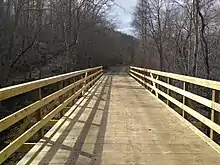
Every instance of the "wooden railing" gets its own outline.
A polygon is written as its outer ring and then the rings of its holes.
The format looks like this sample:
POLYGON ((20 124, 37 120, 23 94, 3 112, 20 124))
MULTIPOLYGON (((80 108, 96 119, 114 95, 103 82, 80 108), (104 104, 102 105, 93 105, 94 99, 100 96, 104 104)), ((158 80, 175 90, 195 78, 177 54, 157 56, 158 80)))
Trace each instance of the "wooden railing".
POLYGON ((181 109, 181 113, 184 118, 186 116, 185 112, 210 128, 210 138, 212 139, 220 134, 220 106, 219 101, 220 82, 213 81, 199 78, 192 77, 176 74, 147 69, 143 68, 135 67, 131 66, 130 69, 129 74, 140 83, 169 105, 172 103, 181 109), (209 99, 201 96, 194 93, 190 92, 189 87, 191 85, 201 87, 205 87, 207 91, 211 90, 212 97, 209 99), (189 104, 190 101, 198 103, 205 106, 209 111, 209 116, 205 116, 197 111, 195 107, 193 108, 189 104), (175 98, 176 95, 172 95, 171 92, 181 95, 182 99, 175 98), (177 83, 173 83, 176 81, 177 83))
POLYGON ((37 137, 38 140, 42 138, 46 132, 45 133, 44 127, 55 124, 58 119, 62 117, 65 113, 76 101, 80 97, 102 76, 103 72, 102 66, 88 69, 74 72, 52 77, 39 80, 18 85, 8 87, 0 89, 0 101, 10 100, 12 98, 18 98, 22 95, 29 93, 35 96, 35 101, 19 110, 0 120, 0 132, 6 131, 12 127, 12 126, 17 125, 18 132, 14 132, 14 136, 5 146, 0 152, 0 164, 6 160, 10 156, 15 152, 23 147, 27 146, 32 147, 35 143, 25 143, 32 138, 37 137), (45 92, 44 88, 49 88, 49 94, 45 92), (50 108, 46 107, 49 106, 50 108))

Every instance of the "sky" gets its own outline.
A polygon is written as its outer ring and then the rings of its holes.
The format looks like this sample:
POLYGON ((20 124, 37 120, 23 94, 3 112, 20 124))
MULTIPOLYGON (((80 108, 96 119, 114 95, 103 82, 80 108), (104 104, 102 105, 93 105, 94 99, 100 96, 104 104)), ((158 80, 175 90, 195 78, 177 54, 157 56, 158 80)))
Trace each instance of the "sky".
POLYGON ((132 14, 131 14, 134 10, 134 8, 138 0, 115 0, 116 4, 117 4, 122 7, 119 7, 115 5, 113 9, 116 15, 116 23, 119 31, 132 35, 133 35, 133 30, 131 26, 132 16, 132 14))

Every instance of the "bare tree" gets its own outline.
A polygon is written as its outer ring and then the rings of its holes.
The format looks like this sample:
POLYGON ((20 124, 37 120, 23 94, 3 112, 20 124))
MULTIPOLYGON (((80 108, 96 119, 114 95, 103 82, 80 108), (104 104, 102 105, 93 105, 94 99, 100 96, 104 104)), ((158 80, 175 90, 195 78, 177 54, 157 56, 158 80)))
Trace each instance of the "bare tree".
POLYGON ((136 7, 133 24, 135 28, 139 31, 139 35, 142 43, 145 43, 144 46, 150 53, 146 53, 149 60, 156 56, 151 52, 157 52, 158 56, 157 60, 159 65, 158 69, 164 70, 170 70, 188 75, 199 76, 206 78, 211 78, 212 70, 212 60, 217 54, 212 54, 213 50, 211 42, 215 42, 215 36, 213 39, 213 35, 219 36, 219 24, 215 30, 213 26, 217 25, 216 18, 219 17, 218 10, 219 12, 219 3, 215 0, 206 1, 204 0, 181 1, 171 0, 158 0, 154 1, 148 0, 140 0, 136 7))

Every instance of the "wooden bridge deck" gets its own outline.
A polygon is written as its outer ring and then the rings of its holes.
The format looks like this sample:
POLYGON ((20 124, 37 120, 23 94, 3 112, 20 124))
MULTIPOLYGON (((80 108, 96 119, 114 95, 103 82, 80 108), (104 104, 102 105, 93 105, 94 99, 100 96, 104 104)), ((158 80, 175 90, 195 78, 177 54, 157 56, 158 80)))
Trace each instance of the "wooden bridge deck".
POLYGON ((110 74, 106 74, 98 81, 96 86, 73 106, 66 114, 46 135, 36 146, 32 148, 29 152, 18 164, 24 165, 25 164, 54 164, 101 165, 154 165, 216 165, 220 164, 220 154, 215 150, 189 128, 186 123, 180 120, 155 97, 145 90, 132 78, 122 72, 110 74))

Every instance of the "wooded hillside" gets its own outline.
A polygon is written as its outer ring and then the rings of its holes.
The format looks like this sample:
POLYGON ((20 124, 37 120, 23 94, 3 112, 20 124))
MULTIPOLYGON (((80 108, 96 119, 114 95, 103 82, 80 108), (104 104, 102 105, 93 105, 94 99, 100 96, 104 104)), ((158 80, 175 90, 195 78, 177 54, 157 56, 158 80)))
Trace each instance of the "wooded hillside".
POLYGON ((92 66, 103 65, 105 66, 119 64, 126 64, 130 63, 138 47, 138 40, 133 37, 115 31, 115 26, 109 14, 113 5, 112 0, 97 0, 93 1, 87 0, 22 0, 17 1, 7 0, 0 0, 0 87, 6 86, 23 82, 72 71, 78 69, 87 68, 92 66))
POLYGON ((219 52, 220 46, 219 42, 220 40, 220 5, 218 0, 164 0, 138 0, 134 14, 133 25, 137 32, 137 34, 141 40, 142 49, 142 53, 149 63, 145 64, 149 67, 172 72, 199 77, 211 79, 219 80, 220 67, 220 56, 219 52))

